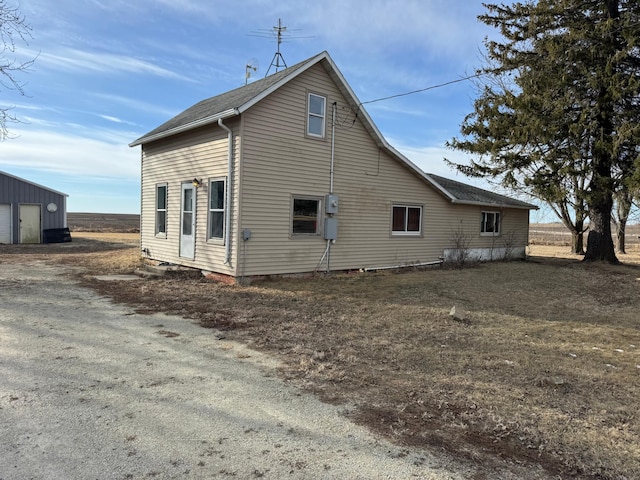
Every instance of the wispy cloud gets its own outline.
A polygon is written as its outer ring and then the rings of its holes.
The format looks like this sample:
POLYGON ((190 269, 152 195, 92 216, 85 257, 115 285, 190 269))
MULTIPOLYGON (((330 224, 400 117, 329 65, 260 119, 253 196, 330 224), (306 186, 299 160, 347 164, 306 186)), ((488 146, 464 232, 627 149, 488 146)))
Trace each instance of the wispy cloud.
POLYGON ((145 74, 184 81, 193 82, 191 78, 158 66, 152 63, 132 57, 107 53, 85 51, 67 48, 54 53, 40 53, 38 60, 38 65, 73 72, 92 72, 102 74, 130 73, 145 74))
POLYGON ((99 114, 98 116, 103 119, 113 123, 131 125, 131 126, 135 126, 137 125, 133 122, 128 121, 120 118, 107 115, 103 115, 99 114))
POLYGON ((0 166, 4 167, 29 168, 68 175, 95 177, 119 178, 129 180, 139 178, 139 151, 127 147, 128 138, 124 138, 120 135, 105 133, 102 138, 108 138, 110 141, 44 130, 13 130, 12 134, 17 137, 2 144, 3 155, 0 159, 0 166))
MULTIPOLYGON (((181 111, 165 107, 161 104, 156 104, 142 101, 132 98, 120 95, 107 93, 91 93, 93 97, 109 103, 117 104, 122 106, 129 110, 135 110, 156 115, 161 118, 170 118, 181 111)), ((187 104, 184 108, 188 106, 187 104)))

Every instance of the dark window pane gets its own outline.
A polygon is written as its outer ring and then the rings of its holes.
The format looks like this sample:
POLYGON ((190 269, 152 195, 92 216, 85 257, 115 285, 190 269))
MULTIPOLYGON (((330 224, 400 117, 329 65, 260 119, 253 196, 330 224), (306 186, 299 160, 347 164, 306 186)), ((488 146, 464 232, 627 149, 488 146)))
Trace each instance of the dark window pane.
POLYGON ((393 206, 392 230, 396 232, 405 232, 405 223, 406 207, 397 207, 393 206))
POLYGON ((420 226, 421 208, 416 208, 408 207, 407 230, 409 232, 420 232, 420 226))
POLYGON ((224 191, 224 181, 215 181, 211 182, 210 203, 211 201, 210 208, 213 209, 223 209, 224 207, 225 192, 224 191))
POLYGON ((166 233, 166 211, 157 211, 156 228, 156 233, 166 233))
POLYGON ((192 213, 186 211, 182 213, 184 214, 183 215, 182 234, 185 235, 192 235, 192 213))
POLYGON ((166 209, 166 186, 158 186, 157 189, 157 209, 161 209, 162 210, 166 209))
POLYGON ((186 212, 192 212, 193 210, 193 190, 194 189, 190 188, 184 190, 184 194, 183 209, 186 212))
POLYGON ((303 199, 294 199, 293 208, 293 225, 292 230, 294 234, 314 234, 318 232, 318 211, 319 201, 317 200, 303 199))
POLYGON ((211 212, 210 225, 210 238, 222 238, 224 230, 224 212, 211 212))

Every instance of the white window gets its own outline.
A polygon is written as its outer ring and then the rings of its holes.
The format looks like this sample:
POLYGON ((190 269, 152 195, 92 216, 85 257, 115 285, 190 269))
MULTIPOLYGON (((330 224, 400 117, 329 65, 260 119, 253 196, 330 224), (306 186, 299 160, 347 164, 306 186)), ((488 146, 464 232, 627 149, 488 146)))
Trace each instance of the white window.
POLYGON ((307 131, 307 135, 315 137, 319 137, 323 138, 325 135, 325 123, 326 101, 326 97, 311 93, 308 94, 308 110, 307 131))
POLYGON ((225 220, 225 181, 220 179, 210 180, 209 189, 209 216, 208 221, 209 225, 208 232, 208 239, 214 239, 221 240, 224 238, 225 220))
POLYGON ((162 236, 166 237, 167 231, 167 184, 158 184, 156 187, 156 211, 155 234, 158 236, 162 236))
POLYGON ((310 197, 293 197, 292 208, 292 220, 291 231, 292 235, 320 235, 320 213, 321 199, 310 197))
POLYGON ((498 236, 500 233, 500 229, 501 217, 500 212, 483 211, 481 219, 481 235, 492 236, 498 236))
POLYGON ((422 207, 413 205, 393 205, 392 210, 392 235, 421 235, 422 217, 422 207))

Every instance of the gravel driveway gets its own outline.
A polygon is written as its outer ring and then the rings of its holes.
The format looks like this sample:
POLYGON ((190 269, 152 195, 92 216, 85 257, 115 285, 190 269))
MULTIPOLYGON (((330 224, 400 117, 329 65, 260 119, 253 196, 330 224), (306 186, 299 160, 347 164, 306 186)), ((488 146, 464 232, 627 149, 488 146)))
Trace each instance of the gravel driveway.
POLYGON ((265 355, 216 337, 216 333, 177 316, 135 314, 128 307, 115 304, 76 284, 66 268, 35 262, 17 265, 0 265, 0 480, 19 479, 208 479, 212 478, 325 479, 468 479, 460 465, 386 443, 344 418, 344 408, 327 405, 277 378, 275 362, 265 355))

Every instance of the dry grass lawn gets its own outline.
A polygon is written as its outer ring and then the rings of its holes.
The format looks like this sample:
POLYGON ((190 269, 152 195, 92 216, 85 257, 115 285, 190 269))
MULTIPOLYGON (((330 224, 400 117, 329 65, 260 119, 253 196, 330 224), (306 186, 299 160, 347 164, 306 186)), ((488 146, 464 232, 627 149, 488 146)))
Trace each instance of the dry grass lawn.
MULTIPOLYGON (((640 418, 637 407, 640 390, 640 250, 636 247, 621 258, 625 265, 583 264, 564 247, 532 246, 530 261, 484 264, 461 270, 443 268, 398 272, 321 275, 311 279, 277 279, 245 287, 221 285, 190 275, 126 282, 99 282, 86 276, 84 281, 115 300, 135 305, 139 312, 166 311, 199 320, 204 326, 225 330, 225 335, 281 357, 282 375, 317 393, 327 401, 354 405, 353 418, 399 443, 438 448, 467 457, 491 472, 480 478, 498 478, 496 459, 543 465, 551 478, 640 479, 640 418), (455 320, 448 314, 453 306, 467 310, 465 320, 455 320)), ((73 245, 0 247, 0 263, 18 262, 21 255, 84 266, 91 271, 131 272, 140 262, 138 247, 133 239, 98 241, 98 237, 75 235, 73 245)))

